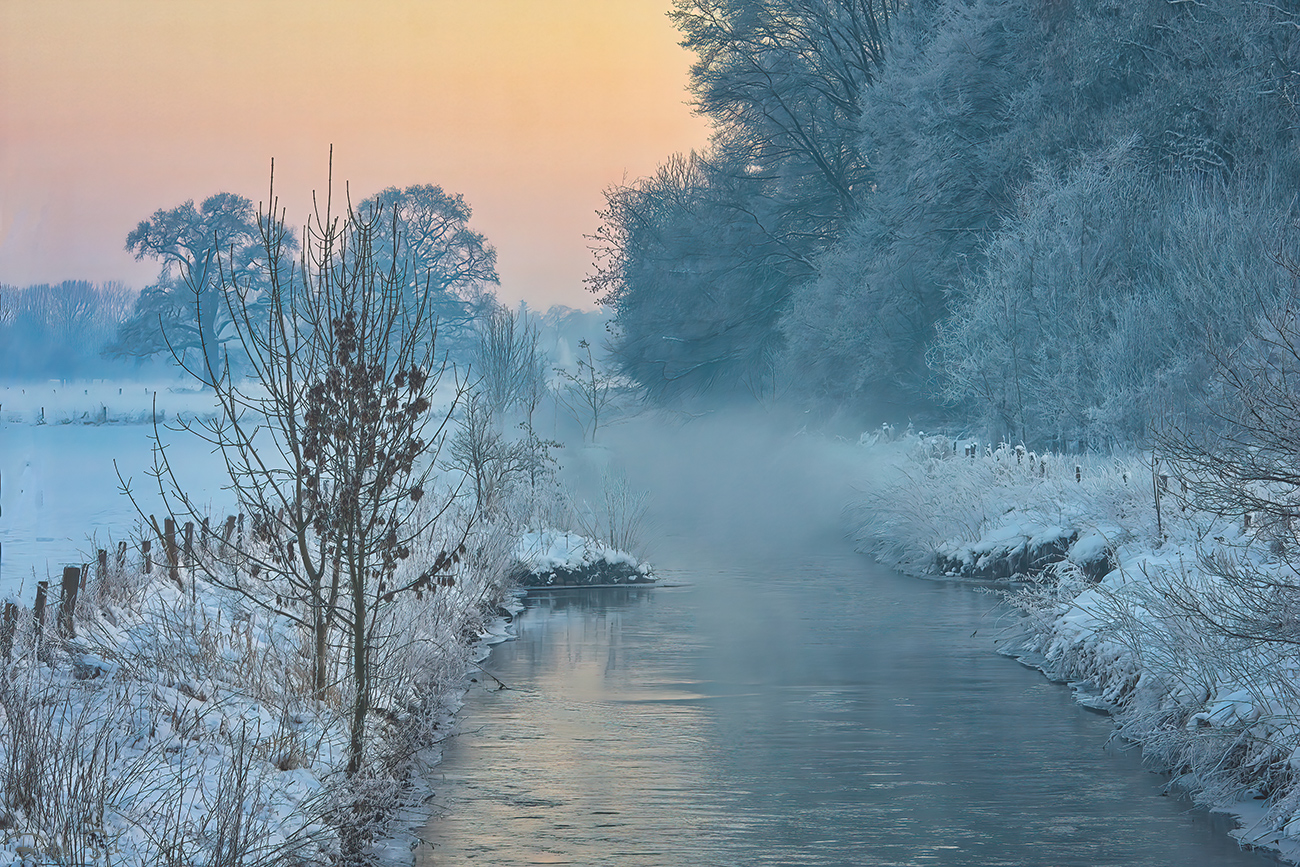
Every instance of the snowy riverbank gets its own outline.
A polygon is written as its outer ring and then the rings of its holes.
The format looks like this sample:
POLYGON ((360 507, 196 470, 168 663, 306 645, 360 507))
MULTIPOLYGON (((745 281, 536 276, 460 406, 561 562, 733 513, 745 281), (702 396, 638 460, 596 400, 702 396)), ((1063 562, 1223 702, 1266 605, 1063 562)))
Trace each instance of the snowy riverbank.
POLYGON ((641 577, 650 570, 629 556, 572 533, 517 534, 482 531, 475 537, 475 555, 459 560, 452 580, 421 596, 407 595, 383 611, 386 632, 401 639, 387 642, 376 661, 371 762, 358 777, 346 778, 350 705, 346 688, 331 688, 323 699, 313 698, 301 624, 203 578, 202 570, 181 565, 174 576, 157 563, 149 573, 131 554, 125 563, 109 557, 107 572, 91 566, 68 632, 63 631, 55 592, 41 623, 30 608, 18 608, 0 669, 0 863, 150 864, 191 859, 205 863, 224 854, 244 859, 238 863, 321 863, 338 857, 340 822, 355 827, 360 806, 371 856, 386 864, 409 864, 417 830, 427 820, 428 768, 437 762, 467 682, 492 645, 511 638, 508 618, 522 608, 507 574, 513 570, 580 570, 593 560, 629 563, 641 577))
POLYGON ((66 633, 51 602, 42 628, 31 609, 19 608, 0 684, 4 736, 1 740, 0 863, 155 864, 239 856, 243 863, 318 863, 338 856, 340 821, 356 827, 360 805, 368 812, 362 830, 376 854, 389 850, 416 798, 421 769, 450 723, 477 646, 502 638, 494 613, 509 600, 500 570, 469 558, 456 568, 456 583, 417 599, 413 594, 383 612, 385 624, 403 640, 386 644, 376 662, 370 761, 360 775, 345 779, 350 707, 346 688, 331 688, 323 699, 313 698, 301 626, 182 567, 175 579, 160 567, 146 575, 138 563, 111 564, 104 575, 93 568, 66 633))
POLYGON ((591 587, 636 584, 653 584, 655 580, 650 565, 631 554, 594 539, 572 532, 549 529, 525 532, 514 549, 517 563, 511 575, 520 585, 535 589, 554 587, 591 587))
POLYGON ((1025 616, 1011 625, 1005 651, 1071 685, 1081 703, 1111 712, 1121 735, 1141 745, 1148 760, 1201 803, 1239 816, 1237 837, 1243 844, 1280 850, 1288 859, 1300 861, 1300 668, 1288 606, 1297 540, 1290 532, 1254 526, 1198 511, 1182 499, 1179 479, 1163 477, 1149 454, 1107 458, 1043 455, 1005 446, 993 448, 940 437, 905 436, 896 441, 875 434, 863 438, 862 449, 872 471, 848 514, 861 549, 912 574, 955 576, 1002 583, 1011 604, 1025 616))

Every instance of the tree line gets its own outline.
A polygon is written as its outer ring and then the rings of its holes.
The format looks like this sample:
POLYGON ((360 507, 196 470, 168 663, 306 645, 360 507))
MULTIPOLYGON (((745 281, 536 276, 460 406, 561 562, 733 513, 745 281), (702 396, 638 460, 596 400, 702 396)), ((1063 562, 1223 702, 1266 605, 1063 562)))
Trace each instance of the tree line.
MULTIPOLYGON (((261 225, 252 200, 238 194, 223 192, 156 211, 127 235, 125 247, 138 260, 153 260, 161 266, 157 278, 138 293, 116 281, 97 285, 81 280, 0 290, 0 373, 14 378, 55 376, 72 377, 101 372, 105 360, 121 363, 123 371, 152 360, 177 361, 220 372, 229 362, 242 371, 248 360, 237 343, 235 325, 222 288, 238 285, 253 315, 266 314, 267 272, 261 225)), ((473 323, 497 305, 490 287, 497 282, 494 248, 468 225, 472 211, 462 198, 434 185, 415 185, 402 189, 390 187, 356 204, 361 216, 387 211, 393 218, 378 226, 374 246, 383 263, 410 262, 408 284, 403 290, 409 301, 427 296, 430 313, 439 323, 441 349, 466 363, 474 342, 473 323)), ((298 240, 288 230, 282 249, 287 258, 297 253, 298 240)))
POLYGON ((690 75, 696 108, 714 122, 712 140, 702 152, 670 157, 652 176, 608 189, 589 285, 615 313, 614 353, 621 370, 662 401, 784 396, 824 416, 861 422, 902 417, 969 419, 989 434, 1054 447, 1100 447, 1141 436, 1157 418, 1185 419, 1202 408, 1216 368, 1292 288, 1293 276, 1278 260, 1292 245, 1298 160, 1295 92, 1300 20, 1291 4, 992 0, 934 0, 905 4, 856 0, 677 0, 671 14, 697 58, 690 75))
POLYGON ((64 281, 57 284, 39 284, 22 288, 0 284, 0 376, 16 379, 102 375, 101 349, 114 339, 121 324, 130 315, 136 292, 117 282, 64 281))

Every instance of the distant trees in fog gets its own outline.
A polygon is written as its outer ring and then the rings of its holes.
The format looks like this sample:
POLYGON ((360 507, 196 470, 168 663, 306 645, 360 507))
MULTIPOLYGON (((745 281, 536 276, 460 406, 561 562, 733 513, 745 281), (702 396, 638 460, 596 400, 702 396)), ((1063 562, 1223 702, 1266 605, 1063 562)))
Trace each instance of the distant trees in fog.
MULTIPOLYGON (((290 231, 277 251, 283 262, 267 264, 258 216, 250 199, 224 192, 209 197, 196 207, 192 199, 170 209, 159 209, 128 235, 125 247, 139 259, 150 258, 162 265, 157 280, 140 294, 133 313, 106 350, 110 356, 141 358, 173 354, 193 370, 211 370, 210 381, 222 375, 232 350, 238 367, 242 352, 234 322, 243 308, 255 316, 264 311, 272 270, 301 268, 295 239, 290 231)), ((431 185, 388 188, 355 206, 360 219, 375 217, 373 252, 377 273, 403 275, 406 300, 427 302, 431 325, 437 321, 440 345, 465 352, 467 326, 496 302, 485 286, 496 282, 495 252, 482 235, 467 226, 472 211, 462 198, 431 185)))
POLYGON ((130 312, 136 293, 120 283, 110 282, 95 284, 85 281, 65 281, 57 284, 40 284, 23 288, 0 285, 0 378, 15 379, 88 376, 98 373, 103 366, 98 352, 115 334, 130 312))
POLYGON ((616 310, 616 352, 624 371, 661 398, 691 390, 750 393, 757 378, 815 408, 861 420, 918 411, 978 418, 991 433, 1047 443, 1099 444, 1140 434, 1155 416, 1190 412, 1215 356, 1241 339, 1293 283, 1269 258, 1288 245, 1300 165, 1294 97, 1300 65, 1300 20, 1284 6, 1269 4, 1196 5, 1149 0, 1047 4, 1022 0, 930 0, 897 6, 841 0, 678 0, 674 17, 700 59, 691 72, 699 107, 717 126, 707 153, 669 159, 655 176, 610 189, 591 285, 616 310))
POLYGON ((386 218, 376 221, 375 255, 381 268, 406 269, 404 293, 408 302, 422 301, 427 304, 432 321, 437 322, 439 343, 456 359, 466 358, 474 343, 473 322, 494 309, 497 302, 488 287, 498 282, 495 251, 484 236, 468 226, 473 211, 460 194, 447 193, 439 186, 425 184, 399 188, 389 187, 359 203, 359 215, 384 214, 386 218))
MULTIPOLYGON (((265 291, 263 253, 256 213, 249 198, 222 192, 209 197, 196 207, 192 199, 170 209, 159 209, 128 235, 125 248, 139 260, 149 258, 162 264, 158 279, 139 294, 132 316, 123 325, 116 340, 107 347, 109 356, 143 358, 166 354, 190 363, 194 370, 207 371, 205 378, 210 381, 220 377, 227 362, 226 346, 236 338, 226 288, 237 283, 248 304, 258 306, 265 291)), ((286 240, 285 254, 293 254, 293 237, 286 240)))

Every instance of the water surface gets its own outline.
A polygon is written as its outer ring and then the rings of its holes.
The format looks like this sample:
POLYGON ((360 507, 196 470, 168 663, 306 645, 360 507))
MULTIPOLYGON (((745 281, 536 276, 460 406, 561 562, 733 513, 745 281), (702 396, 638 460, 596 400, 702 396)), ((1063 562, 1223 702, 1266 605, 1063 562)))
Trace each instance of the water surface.
POLYGON ((1078 707, 1067 690, 995 651, 1003 615, 994 598, 971 588, 902 577, 833 542, 789 558, 732 551, 722 565, 716 548, 676 539, 663 577, 687 586, 611 591, 567 591, 531 598, 516 625, 519 640, 496 647, 486 666, 511 688, 473 690, 435 781, 439 817, 429 825, 420 864, 809 865, 1257 865, 1276 863, 1268 856, 1242 851, 1225 832, 1231 820, 1212 817, 1162 793, 1163 779, 1142 769, 1139 756, 1114 740, 1109 719, 1078 707))

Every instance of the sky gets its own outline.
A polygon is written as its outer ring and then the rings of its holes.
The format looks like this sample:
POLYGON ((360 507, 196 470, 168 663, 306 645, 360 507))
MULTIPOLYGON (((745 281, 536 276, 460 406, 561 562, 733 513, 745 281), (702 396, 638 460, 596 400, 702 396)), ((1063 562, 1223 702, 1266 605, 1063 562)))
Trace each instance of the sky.
POLYGON ((271 158, 275 159, 276 193, 293 224, 304 222, 313 190, 324 190, 333 144, 335 189, 346 182, 355 200, 387 187, 429 183, 462 194, 475 211, 471 223, 497 248, 502 301, 593 308, 595 299, 581 284, 592 263, 585 236, 596 230, 605 187, 648 174, 668 155, 705 145, 709 126, 690 109, 686 81, 690 58, 666 15, 668 0, 198 0, 0 0, 0 282, 18 286, 69 279, 116 280, 143 288, 159 271, 156 262, 136 262, 124 248, 126 234, 155 211, 224 191, 266 200, 271 158))

